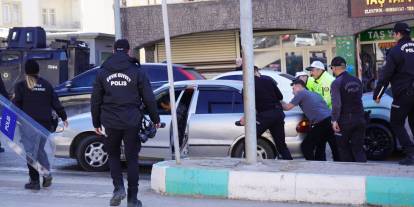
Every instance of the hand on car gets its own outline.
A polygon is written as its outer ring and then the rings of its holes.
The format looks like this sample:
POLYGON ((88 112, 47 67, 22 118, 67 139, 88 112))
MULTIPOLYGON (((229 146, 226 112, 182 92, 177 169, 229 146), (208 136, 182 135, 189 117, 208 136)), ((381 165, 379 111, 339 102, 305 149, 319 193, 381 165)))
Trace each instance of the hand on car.
POLYGON ((241 126, 244 126, 245 124, 245 119, 246 118, 242 117, 241 118, 239 121, 241 126))
POLYGON ((99 135, 103 136, 102 128, 100 126, 99 128, 95 128, 95 133, 99 135))
POLYGON ((62 123, 64 124, 64 128, 68 128, 69 124, 67 120, 66 120, 62 123))
POLYGON ((340 132, 340 128, 337 122, 335 121, 336 122, 332 122, 332 129, 335 131, 333 132, 339 133, 340 132))

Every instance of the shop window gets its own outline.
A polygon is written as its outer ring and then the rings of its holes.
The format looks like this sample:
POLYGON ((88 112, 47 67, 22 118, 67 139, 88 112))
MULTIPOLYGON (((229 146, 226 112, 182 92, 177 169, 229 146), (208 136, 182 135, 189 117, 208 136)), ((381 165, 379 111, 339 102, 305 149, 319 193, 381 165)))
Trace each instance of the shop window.
POLYGON ((311 63, 315 61, 319 61, 323 63, 324 63, 325 67, 327 66, 327 55, 325 50, 320 50, 322 51, 309 51, 309 63, 311 63))
POLYGON ((287 73, 291 75, 295 75, 297 73, 295 72, 303 71, 303 54, 299 52, 287 52, 285 53, 286 63, 286 69, 287 73))
POLYGON ((257 66, 260 68, 264 69, 268 69, 277 71, 281 71, 281 62, 280 51, 276 50, 274 51, 256 51, 254 52, 255 64, 257 66))
POLYGON ((260 49, 271 48, 275 48, 280 45, 280 43, 279 36, 275 35, 264 35, 262 36, 256 36, 254 37, 254 41, 253 45, 254 49, 260 49))
POLYGON ((316 46, 325 45, 329 43, 329 37, 327 34, 321 33, 302 33, 298 34, 294 34, 282 35, 282 43, 284 47, 297 47, 316 46))

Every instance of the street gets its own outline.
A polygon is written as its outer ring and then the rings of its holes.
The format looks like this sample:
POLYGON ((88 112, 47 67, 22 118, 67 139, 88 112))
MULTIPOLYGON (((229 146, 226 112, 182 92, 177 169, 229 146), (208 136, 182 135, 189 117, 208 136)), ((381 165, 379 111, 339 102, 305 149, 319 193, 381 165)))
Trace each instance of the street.
MULTIPOLYGON (((97 206, 109 206, 109 200, 112 194, 112 186, 108 171, 99 173, 81 171, 75 160, 65 159, 56 159, 53 171, 54 179, 52 187, 48 189, 43 189, 37 192, 33 191, 24 190, 23 186, 28 180, 27 170, 23 161, 12 153, 8 148, 6 152, 0 154, 0 201, 2 207, 28 206, 35 207, 55 206, 66 207, 72 207, 86 206, 90 207, 97 206)), ((214 206, 238 207, 249 206, 265 207, 276 206, 300 207, 311 206, 338 206, 336 205, 306 204, 300 203, 282 203, 251 201, 205 198, 199 198, 172 196, 166 196, 155 193, 150 188, 150 178, 151 166, 146 165, 140 169, 141 176, 139 197, 145 206, 157 207, 166 206, 179 206, 184 207, 207 206, 205 207, 214 206)), ((121 206, 126 206, 125 200, 121 206)))
MULTIPOLYGON (((109 172, 85 172, 80 169, 75 160, 56 158, 53 169, 54 179, 52 187, 48 189, 43 189, 38 192, 25 190, 23 187, 28 179, 27 170, 24 161, 13 153, 7 148, 6 152, 0 154, 0 199, 2 206, 6 207, 23 206, 39 207, 50 206, 59 206, 63 207, 80 206, 86 206, 90 207, 97 206, 108 206, 112 193, 112 186, 109 172)), ((159 206, 180 206, 184 207, 207 206, 224 206, 228 207, 251 206, 263 207, 278 206, 290 206, 294 207, 315 206, 339 206, 337 205, 305 204, 301 203, 282 203, 251 201, 205 198, 199 198, 176 196, 168 196, 157 194, 150 189, 151 165, 146 165, 140 168, 140 187, 139 197, 143 202, 144 206, 158 207, 159 206)), ((399 157, 394 155, 393 160, 399 157)), ((126 201, 121 205, 126 206, 126 201)), ((390 163, 395 161, 386 161, 390 163)))

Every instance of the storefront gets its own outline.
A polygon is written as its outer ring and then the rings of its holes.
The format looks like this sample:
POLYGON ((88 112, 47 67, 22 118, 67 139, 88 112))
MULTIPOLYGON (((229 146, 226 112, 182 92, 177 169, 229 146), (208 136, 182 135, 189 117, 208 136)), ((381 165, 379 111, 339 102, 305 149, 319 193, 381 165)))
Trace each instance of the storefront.
MULTIPOLYGON (((328 65, 333 57, 339 55, 345 58, 349 66, 348 70, 351 74, 356 75, 364 81, 368 90, 376 78, 378 69, 383 63, 385 51, 393 45, 390 30, 396 22, 402 21, 409 22, 414 28, 414 1, 400 0, 306 0, 299 1, 285 0, 258 0, 253 2, 254 53, 255 57, 255 64, 261 68, 266 68, 294 75, 297 71, 301 71, 314 60, 319 60, 328 65)), ((239 6, 240 0, 217 0, 180 4, 170 4, 168 8, 171 15, 169 20, 171 37, 173 62, 185 64, 196 67, 201 73, 207 74, 230 71, 236 67, 235 60, 240 56, 242 49, 240 45, 240 19, 239 6)), ((129 7, 122 10, 123 31, 133 47, 145 48, 146 62, 165 62, 165 49, 163 41, 162 20, 159 6, 148 6, 146 7, 129 7)))

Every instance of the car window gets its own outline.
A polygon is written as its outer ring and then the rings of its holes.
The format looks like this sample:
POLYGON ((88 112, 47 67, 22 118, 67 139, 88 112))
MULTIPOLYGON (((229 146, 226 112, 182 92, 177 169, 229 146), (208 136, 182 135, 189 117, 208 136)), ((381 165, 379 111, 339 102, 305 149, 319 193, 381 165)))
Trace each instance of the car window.
POLYGON ((99 69, 93 69, 91 70, 90 70, 81 74, 82 75, 77 76, 73 79, 72 80, 72 86, 75 87, 92 87, 93 84, 96 78, 96 77, 98 70, 99 69))
MULTIPOLYGON (((167 89, 160 93, 156 96, 157 107, 159 115, 169 115, 171 114, 170 101, 169 90, 167 89)), ((175 92, 175 100, 177 101, 182 91, 182 89, 176 89, 175 92)))
POLYGON ((243 113, 243 100, 241 95, 238 91, 232 90, 200 90, 198 100, 196 111, 197 114, 230 113, 243 113))
MULTIPOLYGON (((168 80, 168 73, 167 68, 166 66, 152 65, 145 65, 141 66, 141 68, 147 75, 151 83, 152 82, 167 82, 168 80)), ((188 79, 185 75, 181 73, 179 69, 175 67, 173 67, 174 82, 175 81, 179 81, 188 80, 188 79)))
POLYGON ((220 77, 216 80, 241 80, 239 81, 243 80, 243 79, 242 75, 231 75, 227 76, 220 77))
POLYGON ((292 81, 296 78, 295 77, 289 74, 286 74, 282 73, 278 75, 280 75, 280 76, 288 79, 292 81))

